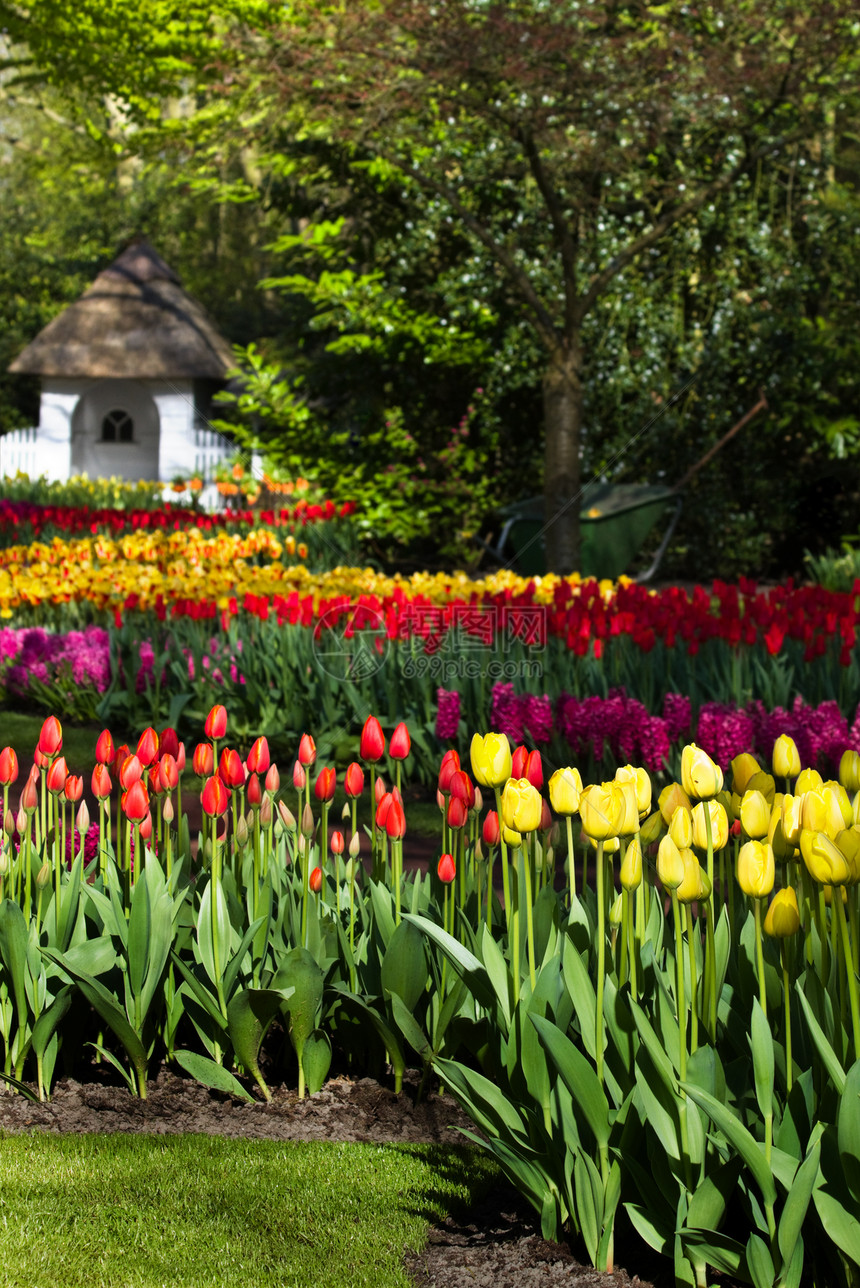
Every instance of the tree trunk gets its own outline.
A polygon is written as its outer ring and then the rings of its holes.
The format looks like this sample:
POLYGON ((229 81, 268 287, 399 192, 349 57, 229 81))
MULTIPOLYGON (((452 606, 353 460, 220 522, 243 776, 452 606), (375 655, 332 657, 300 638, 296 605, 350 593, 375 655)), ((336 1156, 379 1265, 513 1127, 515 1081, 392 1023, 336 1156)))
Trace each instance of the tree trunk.
POLYGON ((545 428, 545 475, 544 494, 545 538, 548 570, 562 575, 578 570, 580 551, 580 507, 581 473, 580 448, 583 394, 582 385, 582 357, 580 341, 577 337, 557 348, 551 355, 549 364, 543 378, 543 397, 545 428))

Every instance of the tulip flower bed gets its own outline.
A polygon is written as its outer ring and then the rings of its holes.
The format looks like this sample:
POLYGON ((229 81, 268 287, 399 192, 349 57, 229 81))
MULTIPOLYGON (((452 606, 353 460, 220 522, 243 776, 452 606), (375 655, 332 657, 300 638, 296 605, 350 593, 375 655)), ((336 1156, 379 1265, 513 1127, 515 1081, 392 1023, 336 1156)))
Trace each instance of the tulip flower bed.
POLYGON ((330 814, 337 776, 305 733, 285 790, 262 736, 242 755, 229 743, 227 710, 216 705, 190 760, 202 778, 202 831, 193 846, 183 797, 184 747, 172 730, 146 729, 133 750, 100 735, 90 784, 99 822, 82 802, 84 782, 66 772, 59 720, 47 718, 22 789, 16 753, 0 751, 5 827, 0 862, 0 1034, 7 1082, 42 1098, 50 1094, 61 1046, 82 1032, 134 1094, 145 1098, 153 1065, 163 1057, 210 1087, 243 1099, 270 1094, 263 1068, 294 1079, 301 1097, 321 1087, 334 1057, 357 1074, 388 1063, 397 1089, 409 1065, 453 1094, 483 1134, 483 1146, 537 1210, 545 1238, 570 1239, 599 1269, 612 1268, 618 1214, 674 1265, 677 1282, 704 1284, 710 1268, 763 1285, 860 1283, 860 1003, 857 996, 860 860, 860 755, 850 750, 840 759, 840 782, 823 782, 786 734, 776 739, 766 768, 746 753, 735 755, 727 778, 705 751, 690 743, 680 755, 680 782, 665 782, 654 804, 649 773, 629 764, 608 781, 584 787, 575 767, 556 769, 544 791, 542 754, 495 733, 471 738, 471 775, 451 748, 439 766, 440 856, 429 872, 407 871, 408 825, 401 778, 413 751, 405 724, 387 739, 378 721, 369 716, 344 781, 348 803, 342 820, 330 814))

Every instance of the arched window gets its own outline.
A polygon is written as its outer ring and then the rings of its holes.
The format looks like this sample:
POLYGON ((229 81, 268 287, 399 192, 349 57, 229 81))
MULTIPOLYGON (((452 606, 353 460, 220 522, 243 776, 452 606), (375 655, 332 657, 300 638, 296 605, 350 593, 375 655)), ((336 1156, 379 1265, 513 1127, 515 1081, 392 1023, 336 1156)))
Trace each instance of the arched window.
POLYGON ((132 417, 125 411, 121 409, 114 409, 105 415, 102 421, 102 432, 101 437, 103 442, 110 442, 129 443, 133 442, 134 423, 132 417))

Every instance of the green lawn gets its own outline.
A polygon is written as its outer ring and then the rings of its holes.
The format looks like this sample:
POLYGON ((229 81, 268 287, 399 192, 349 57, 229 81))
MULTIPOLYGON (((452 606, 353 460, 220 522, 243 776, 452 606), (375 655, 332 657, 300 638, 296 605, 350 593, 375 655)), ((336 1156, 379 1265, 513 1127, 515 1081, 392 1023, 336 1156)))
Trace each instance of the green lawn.
POLYGON ((479 1153, 460 1147, 263 1142, 200 1136, 54 1136, 34 1134, 0 1138, 0 1263, 4 1288, 239 1288, 353 1288, 366 1283, 408 1288, 401 1262, 405 1250, 423 1247, 429 1225, 467 1205, 494 1184, 495 1170, 479 1153))

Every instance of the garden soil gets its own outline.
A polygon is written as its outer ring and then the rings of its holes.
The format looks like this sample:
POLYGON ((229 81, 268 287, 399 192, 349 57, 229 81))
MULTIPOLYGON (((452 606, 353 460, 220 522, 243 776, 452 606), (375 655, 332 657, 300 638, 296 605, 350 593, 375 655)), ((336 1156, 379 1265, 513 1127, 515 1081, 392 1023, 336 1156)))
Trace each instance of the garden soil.
MULTIPOLYGON (((162 1134, 200 1132, 235 1138, 307 1141, 454 1143, 461 1139, 455 1128, 471 1126, 452 1098, 431 1094, 416 1104, 416 1081, 407 1082, 401 1095, 372 1079, 331 1078, 319 1093, 302 1101, 287 1087, 274 1088, 271 1102, 250 1104, 207 1090, 189 1078, 164 1069, 149 1085, 147 1101, 136 1100, 126 1089, 110 1083, 107 1069, 100 1080, 82 1083, 68 1078, 57 1081, 51 1101, 39 1105, 8 1089, 0 1090, 0 1132, 43 1131, 65 1133, 131 1132, 162 1134)), ((660 1288, 660 1279, 639 1279, 620 1269, 610 1276, 579 1264, 567 1247, 543 1241, 534 1212, 506 1183, 501 1185, 468 1211, 449 1217, 431 1232, 425 1250, 405 1255, 404 1266, 417 1288, 533 1288, 563 1284, 570 1288, 660 1288)), ((638 1248, 635 1255, 640 1272, 645 1250, 638 1248)), ((104 1066, 93 1069, 96 1079, 104 1066)))

